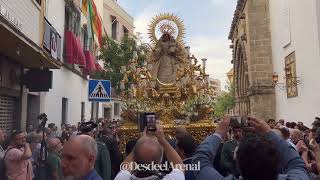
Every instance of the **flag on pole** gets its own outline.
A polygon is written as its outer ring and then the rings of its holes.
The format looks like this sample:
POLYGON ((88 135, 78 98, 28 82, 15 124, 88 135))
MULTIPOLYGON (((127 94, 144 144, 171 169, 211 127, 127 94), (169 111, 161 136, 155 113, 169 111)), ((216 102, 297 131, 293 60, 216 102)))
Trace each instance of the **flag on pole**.
POLYGON ((100 16, 98 12, 95 4, 93 0, 82 0, 82 11, 88 19, 88 30, 89 37, 90 39, 90 35, 93 39, 95 33, 98 39, 99 45, 101 48, 102 40, 102 22, 100 16))
POLYGON ((88 4, 87 11, 87 19, 88 23, 87 21, 88 38, 90 39, 94 39, 93 28, 93 24, 92 26, 93 20, 92 22, 93 14, 92 4, 91 1, 93 0, 88 0, 87 6, 88 4))

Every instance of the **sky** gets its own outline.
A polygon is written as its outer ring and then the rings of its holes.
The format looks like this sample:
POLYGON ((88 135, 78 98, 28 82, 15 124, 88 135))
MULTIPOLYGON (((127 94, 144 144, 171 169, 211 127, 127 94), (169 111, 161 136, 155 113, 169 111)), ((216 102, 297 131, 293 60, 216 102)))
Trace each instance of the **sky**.
POLYGON ((195 55, 197 59, 206 58, 208 59, 206 72, 210 75, 210 78, 217 78, 221 80, 223 90, 227 81, 226 73, 232 68, 231 60, 232 58, 232 52, 229 46, 231 43, 228 37, 233 16, 234 11, 236 7, 236 0, 118 0, 119 3, 134 19, 135 32, 142 33, 143 41, 149 42, 147 31, 149 23, 154 16, 161 13, 172 13, 180 17, 183 21, 186 28, 185 42, 187 46, 191 46, 191 53, 195 55))

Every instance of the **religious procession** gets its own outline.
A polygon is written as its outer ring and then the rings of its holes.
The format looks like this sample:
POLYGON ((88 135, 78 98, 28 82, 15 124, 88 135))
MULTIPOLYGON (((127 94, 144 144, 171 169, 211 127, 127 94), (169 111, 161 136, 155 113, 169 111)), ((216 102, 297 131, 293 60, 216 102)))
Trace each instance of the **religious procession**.
POLYGON ((320 0, 301 1, 297 0, 218 0, 188 1, 111 0, 0 0, 0 180, 315 180, 320 179, 320 112, 318 105, 320 99, 319 70, 315 67, 320 67, 320 0))

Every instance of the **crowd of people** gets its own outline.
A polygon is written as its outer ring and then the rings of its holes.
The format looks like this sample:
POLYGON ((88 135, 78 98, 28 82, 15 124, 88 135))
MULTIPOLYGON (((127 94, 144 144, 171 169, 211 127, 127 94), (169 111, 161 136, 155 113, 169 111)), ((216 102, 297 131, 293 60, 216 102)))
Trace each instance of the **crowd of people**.
POLYGON ((72 126, 64 123, 59 130, 55 124, 51 123, 44 129, 40 127, 36 129, 31 125, 27 125, 27 132, 15 131, 8 133, 0 129, 0 179, 9 180, 104 180, 114 179, 119 180, 154 180, 158 179, 171 180, 193 180, 198 179, 202 180, 217 179, 234 180, 238 179, 251 180, 299 180, 320 179, 320 149, 318 143, 320 143, 320 119, 316 118, 311 129, 305 126, 300 122, 296 123, 283 120, 276 121, 272 119, 266 121, 252 117, 248 118, 248 127, 241 124, 230 124, 230 118, 226 117, 219 122, 214 134, 210 135, 202 142, 197 142, 184 126, 177 126, 175 133, 175 137, 168 139, 162 128, 158 125, 155 132, 144 131, 139 138, 126 141, 125 153, 121 153, 119 149, 120 140, 117 135, 117 125, 102 119, 97 123, 91 121, 82 123, 72 126), (140 165, 165 165, 168 161, 170 165, 168 169, 162 169, 136 168, 140 165))
POLYGON ((0 129, 0 180, 57 180, 68 179, 73 180, 82 179, 91 180, 100 179, 107 180, 114 179, 119 170, 122 157, 118 147, 119 139, 117 138, 116 131, 117 126, 113 123, 109 123, 103 119, 99 119, 99 124, 92 121, 77 124, 77 125, 62 124, 60 131, 54 123, 49 124, 44 128, 40 126, 36 129, 31 125, 27 125, 26 132, 14 130, 10 133, 0 129))

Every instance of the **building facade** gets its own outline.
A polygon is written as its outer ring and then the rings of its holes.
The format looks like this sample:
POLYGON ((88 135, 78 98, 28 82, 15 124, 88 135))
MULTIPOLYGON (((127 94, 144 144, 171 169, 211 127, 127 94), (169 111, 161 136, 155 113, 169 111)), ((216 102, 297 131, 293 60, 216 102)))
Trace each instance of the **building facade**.
POLYGON ((270 0, 269 6, 270 12, 270 22, 272 49, 273 66, 275 78, 276 106, 277 107, 276 114, 277 119, 284 119, 290 121, 301 121, 310 126, 316 116, 320 116, 320 110, 317 103, 320 101, 320 82, 318 78, 320 74, 317 67, 320 67, 320 47, 319 43, 320 21, 320 2, 316 0, 301 1, 297 0, 270 0))
POLYGON ((320 2, 316 0, 305 1, 293 0, 239 0, 235 13, 229 38, 234 43, 230 46, 233 50, 234 80, 236 95, 237 105, 235 109, 235 113, 241 114, 250 114, 257 115, 266 119, 270 118, 283 119, 287 121, 301 121, 309 126, 317 115, 319 117, 320 111, 317 104, 320 99, 318 92, 320 88, 318 77, 318 70, 320 55, 320 2))
MULTIPOLYGON (((107 35, 116 41, 119 42, 126 36, 131 36, 134 32, 134 21, 133 17, 128 14, 118 3, 116 0, 104 0, 103 3, 103 25, 107 35)), ((117 121, 121 120, 121 114, 122 110, 121 105, 122 103, 120 98, 114 93, 112 93, 112 101, 108 103, 105 103, 101 106, 103 106, 103 117, 106 119, 113 121, 117 121)))
POLYGON ((213 78, 209 78, 209 88, 212 89, 213 93, 212 91, 212 95, 211 97, 214 102, 221 93, 221 81, 218 79, 213 78))
MULTIPOLYGON (((32 71, 45 72, 51 72, 46 69, 59 69, 61 65, 60 59, 56 56, 54 56, 43 48, 44 13, 44 8, 41 3, 41 1, 29 0, 0 0, 0 37, 1 41, 0 46, 0 128, 8 130, 17 129, 25 130, 26 124, 36 120, 40 112, 41 100, 41 93, 38 92, 30 92, 28 88, 32 89, 40 87, 25 86, 31 81, 26 79, 26 74, 32 71)), ((41 78, 35 77, 39 84, 40 84, 41 78)), ((55 54, 58 53, 56 48, 55 54)))
POLYGON ((133 17, 128 14, 118 3, 116 0, 104 0, 103 9, 103 24, 106 31, 107 35, 115 40, 120 42, 124 36, 127 36, 134 33, 134 21, 133 17))
POLYGON ((45 16, 50 25, 56 29, 61 38, 61 47, 63 47, 63 51, 61 55, 62 59, 62 66, 60 70, 53 71, 53 88, 48 92, 43 94, 43 101, 42 112, 44 112, 48 115, 49 123, 55 123, 59 128, 62 123, 67 124, 75 125, 79 122, 83 121, 87 121, 91 119, 95 120, 102 117, 102 106, 97 103, 92 103, 88 101, 88 81, 91 75, 97 70, 99 65, 96 57, 98 54, 98 42, 96 34, 94 40, 88 38, 88 26, 87 11, 82 7, 86 7, 86 5, 80 4, 88 1, 72 0, 67 1, 63 0, 58 0, 52 1, 48 0, 45 2, 46 10, 45 16))
POLYGON ((275 92, 272 79, 273 71, 271 40, 269 10, 269 0, 238 0, 237 5, 232 24, 229 38, 232 42, 231 48, 233 49, 233 58, 232 62, 234 67, 234 82, 236 102, 236 106, 233 112, 237 115, 249 115, 247 114, 266 119, 275 118, 276 107, 275 96, 275 92))

